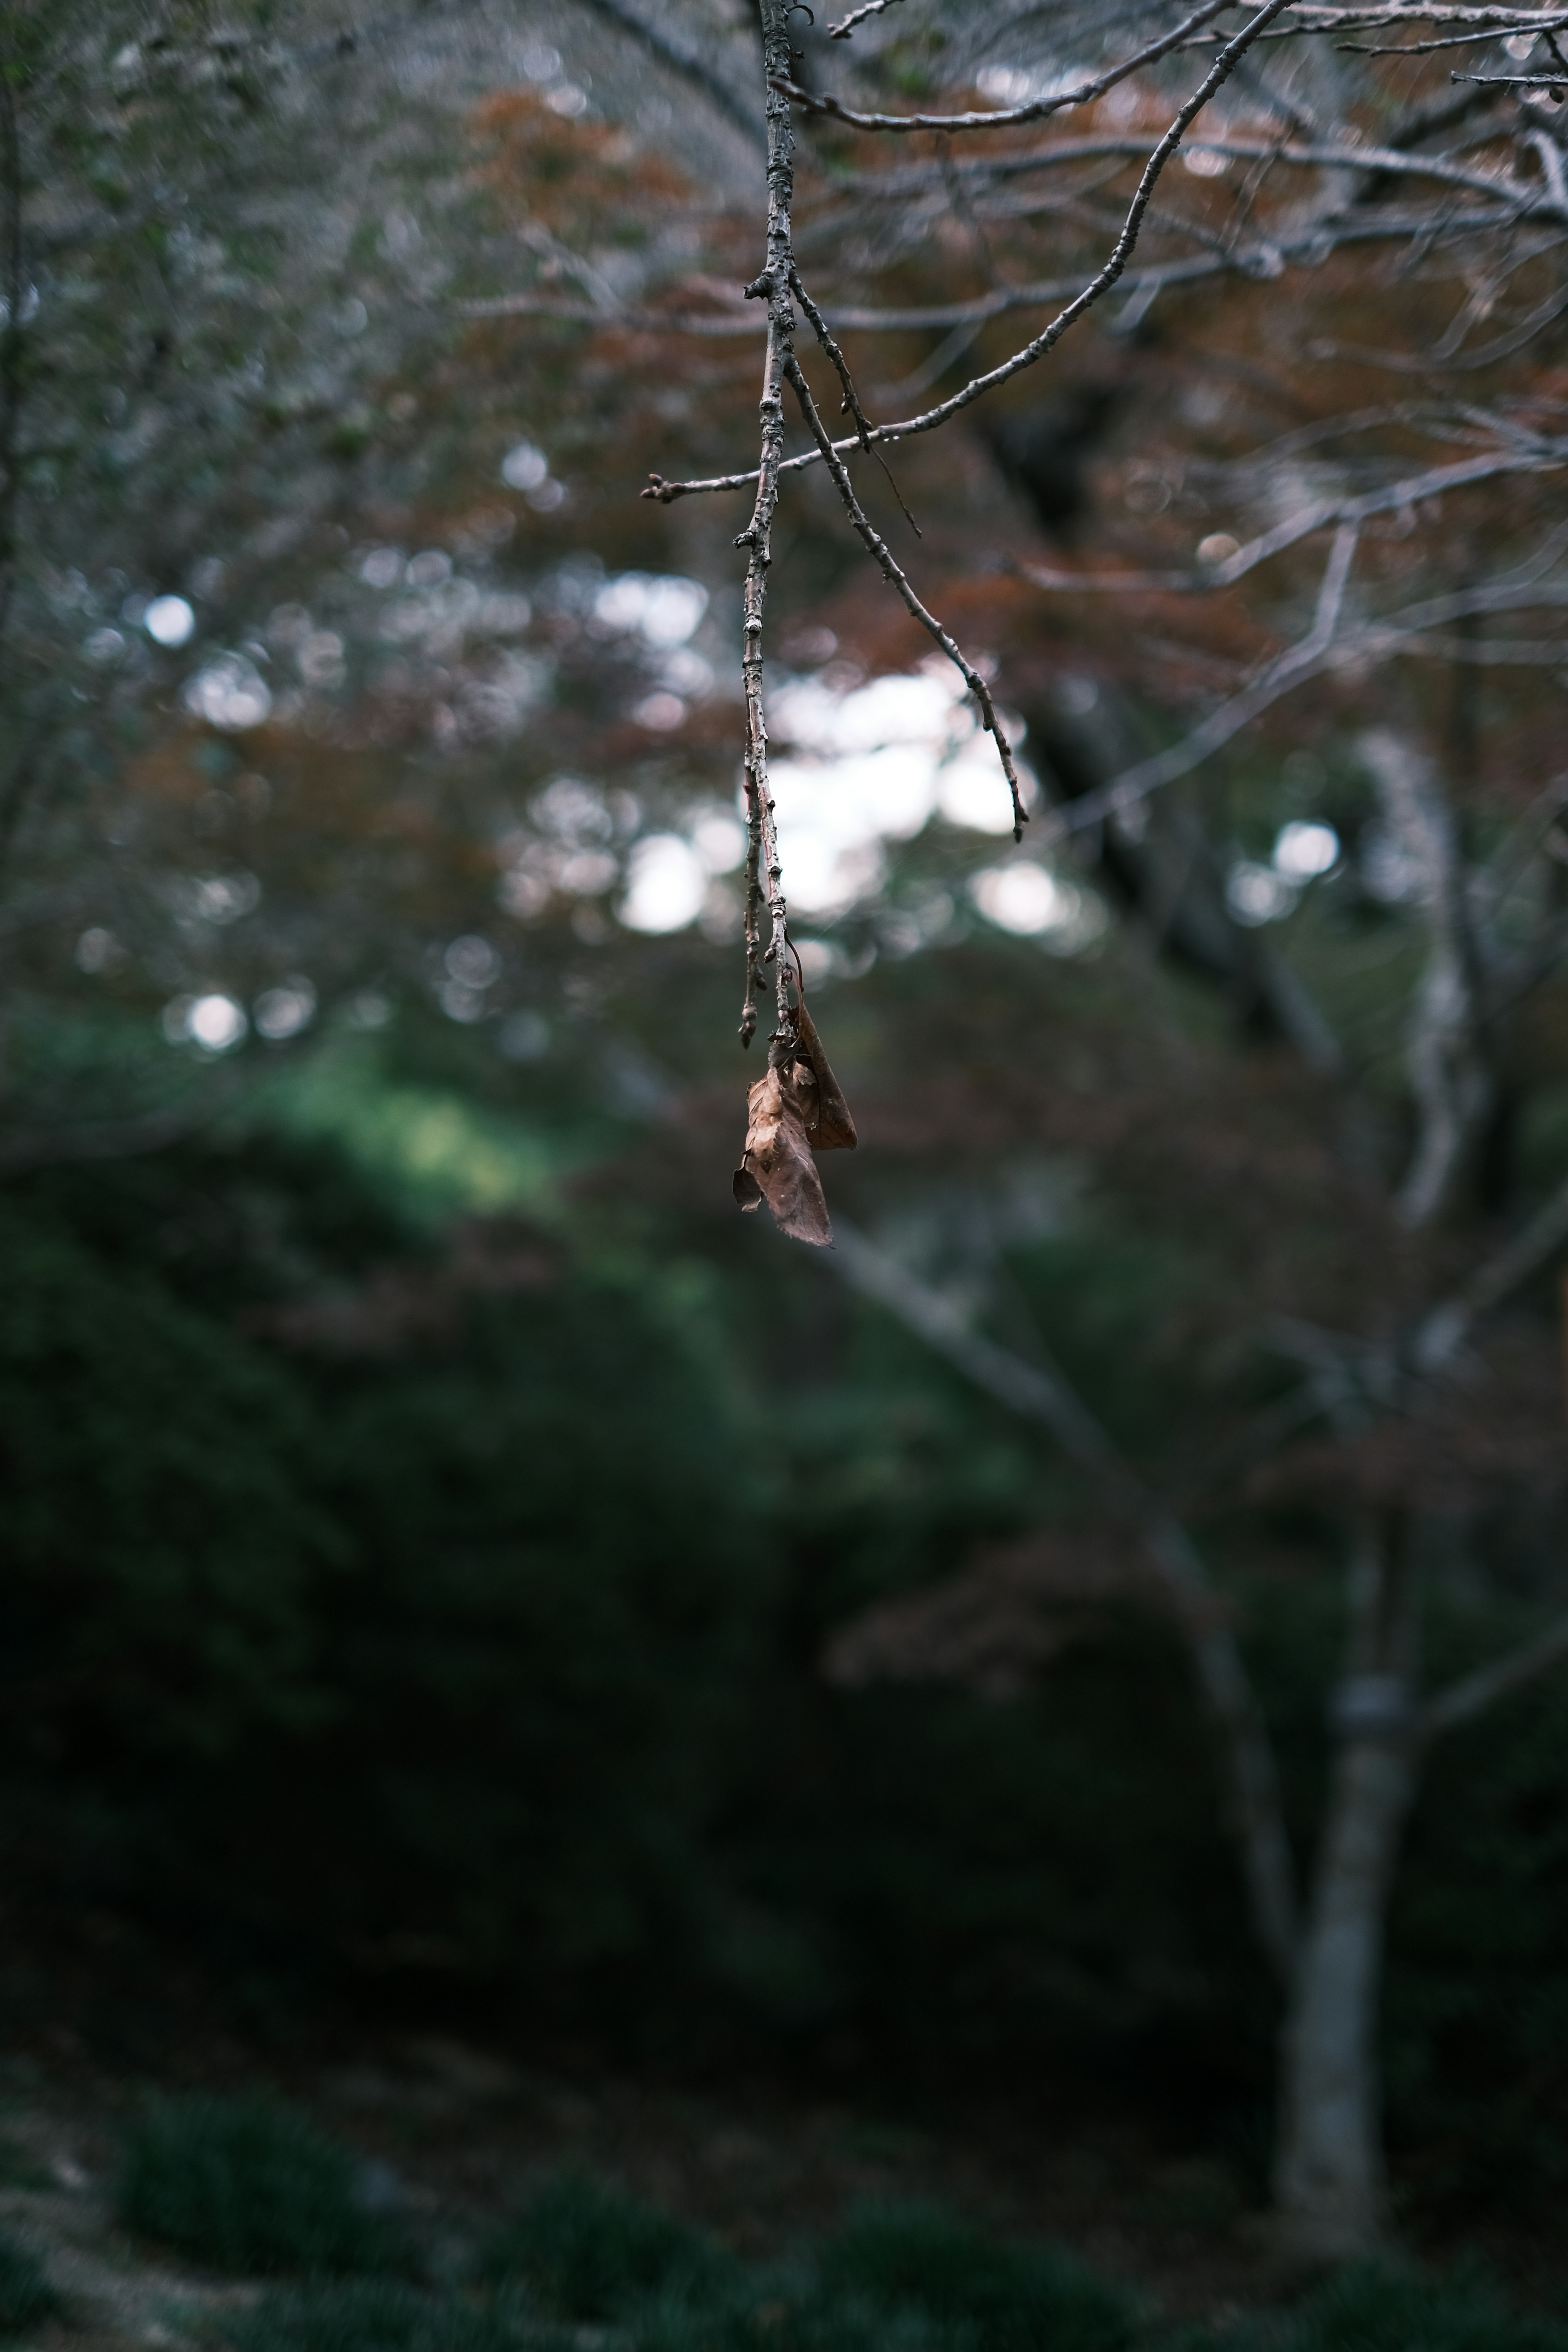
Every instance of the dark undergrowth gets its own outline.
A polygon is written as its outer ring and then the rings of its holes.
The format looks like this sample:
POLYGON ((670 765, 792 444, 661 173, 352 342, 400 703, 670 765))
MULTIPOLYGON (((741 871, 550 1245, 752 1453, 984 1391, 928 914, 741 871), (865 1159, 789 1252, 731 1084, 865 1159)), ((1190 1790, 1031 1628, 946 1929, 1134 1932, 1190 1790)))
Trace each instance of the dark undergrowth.
MULTIPOLYGON (((462 2249, 367 2207, 367 2168, 302 2118, 272 2101, 196 2097, 160 2102, 131 2126, 121 2181, 121 2221, 218 2272, 285 2274, 256 2303, 211 2330, 233 2352, 1568 2352, 1568 2321, 1515 2310, 1481 2270, 1462 2267, 1445 2276, 1374 2265, 1342 2271, 1294 2305, 1173 2328, 1151 2302, 1053 2246, 1005 2240, 928 2202, 867 2204, 778 2260, 744 2261, 717 2237, 582 2171, 547 2177, 511 2219, 462 2249)), ((46 2314, 47 2288, 19 2268, 7 2325, 13 2329, 46 2314)))

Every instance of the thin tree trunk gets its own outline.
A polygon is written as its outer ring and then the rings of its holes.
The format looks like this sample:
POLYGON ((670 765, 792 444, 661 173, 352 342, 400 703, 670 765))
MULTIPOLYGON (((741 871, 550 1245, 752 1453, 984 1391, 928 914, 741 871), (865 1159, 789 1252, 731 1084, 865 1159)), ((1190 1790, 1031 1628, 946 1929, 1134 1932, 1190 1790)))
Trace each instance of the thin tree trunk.
POLYGON ((1387 2219, 1379 2094, 1378 2011, 1386 1914, 1400 1836, 1415 1778, 1408 1739, 1393 1727, 1343 1738, 1335 1759, 1333 1788, 1284 2036, 1281 2112, 1274 2194, 1283 2238, 1292 2251, 1314 2259, 1336 2259, 1366 2252, 1384 2235, 1387 2219))
POLYGON ((1385 1925, 1401 1834, 1415 1783, 1417 1756, 1413 1696, 1415 1609, 1406 1531, 1396 1514, 1383 1524, 1363 1527, 1351 1562, 1346 1673, 1335 1694, 1331 1721, 1334 1742, 1331 1792, 1284 2027, 1274 2195, 1281 2236, 1289 2251, 1315 2261, 1367 2252, 1385 2234, 1387 2206, 1382 2137, 1378 2023, 1385 1925))

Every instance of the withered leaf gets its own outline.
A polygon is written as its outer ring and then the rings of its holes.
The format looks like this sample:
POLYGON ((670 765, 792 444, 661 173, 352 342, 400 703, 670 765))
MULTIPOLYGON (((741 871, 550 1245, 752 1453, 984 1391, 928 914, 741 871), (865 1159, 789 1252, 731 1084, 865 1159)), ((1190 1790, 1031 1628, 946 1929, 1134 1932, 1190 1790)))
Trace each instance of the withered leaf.
POLYGON ((795 1013, 800 1045, 816 1081, 816 1097, 811 1115, 805 1119, 807 1139, 816 1151, 856 1148, 858 1139, 854 1121, 842 1091, 827 1060, 803 996, 795 1013))
POLYGON ((777 1225, 785 1234, 819 1247, 830 1244, 832 1234, 821 1183, 807 1139, 805 1108, 816 1114, 819 1088, 810 1065, 795 1062, 783 1071, 771 1066, 749 1090, 746 1145, 733 1187, 735 1198, 743 1209, 756 1205, 747 1195, 749 1180, 766 1200, 777 1225))

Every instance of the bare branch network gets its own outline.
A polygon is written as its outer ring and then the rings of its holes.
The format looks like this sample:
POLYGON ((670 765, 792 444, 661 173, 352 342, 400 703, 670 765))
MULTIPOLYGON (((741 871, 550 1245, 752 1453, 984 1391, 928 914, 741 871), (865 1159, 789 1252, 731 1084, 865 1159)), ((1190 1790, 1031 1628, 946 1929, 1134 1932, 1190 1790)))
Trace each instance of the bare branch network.
MULTIPOLYGON (((742 662, 746 712, 744 770, 750 839, 742 1042, 755 1034, 760 996, 773 991, 769 1067, 783 1074, 805 1066, 763 700, 763 642, 773 518, 785 479, 821 463, 850 527, 888 583, 958 671, 994 745, 1018 839, 1026 815, 1015 758, 989 681, 922 598, 853 487, 851 462, 908 438, 937 430, 1046 358, 1087 313, 1125 282, 1125 321, 1168 290, 1226 276, 1268 279, 1367 241, 1403 243, 1415 255, 1484 245, 1494 280, 1568 243, 1568 188, 1557 143, 1527 124, 1501 164, 1493 109, 1556 80, 1565 11, 1452 6, 1334 8, 1267 0, 1228 36, 1215 26, 1227 6, 1213 0, 1068 89, 986 111, 863 112, 795 79, 784 0, 763 0, 763 68, 768 149, 764 266, 732 309, 649 314, 521 296, 467 306, 478 313, 525 310, 714 337, 764 331, 760 460, 745 471, 674 481, 655 473, 643 495, 658 501, 749 490, 753 512, 736 543, 746 551, 742 662), (1095 102, 1194 48, 1209 53, 1158 136, 1105 132, 930 164, 835 183, 858 198, 931 207, 996 203, 1005 185, 1082 166, 1142 167, 1101 264, 1080 278, 994 288, 969 303, 874 310, 833 305, 811 290, 794 227, 795 108, 864 134, 963 136, 1014 131, 1095 102), (1548 45, 1550 73, 1478 77, 1484 87, 1455 102, 1454 137, 1439 152, 1426 152, 1426 117, 1379 145, 1348 121, 1331 129, 1274 92, 1247 64, 1262 44, 1412 26, 1442 27, 1434 39, 1388 45, 1395 54, 1500 38, 1548 45), (1032 305, 1058 306, 1040 331, 926 410, 879 424, 867 414, 838 339, 844 332, 949 327, 956 337, 1032 305), (1227 121, 1202 142, 1216 160, 1252 166, 1248 197, 1223 235, 1154 203, 1163 173, 1220 92, 1247 67, 1247 94, 1279 127, 1249 136, 1227 121), (795 349, 797 309, 836 373, 853 432, 836 438, 813 395, 795 349), (1258 221, 1253 198, 1268 174, 1310 174, 1310 194, 1276 228, 1258 221), (786 457, 783 424, 787 384, 812 446, 786 457), (1363 202, 1370 185, 1407 187, 1418 200, 1391 214, 1363 202), (1178 248, 1132 268, 1141 243, 1154 233, 1178 248)), ((1108 593, 1223 591, 1281 551, 1318 533, 1331 534, 1309 627, 1178 741, 1049 819, 1052 836, 1133 815, 1139 802, 1200 764, 1291 689, 1334 670, 1451 646, 1476 615, 1563 605, 1561 533, 1552 532, 1504 577, 1371 619, 1353 613, 1350 591, 1367 521, 1499 477, 1555 474, 1568 460, 1568 444, 1492 415, 1474 426, 1492 446, 1449 464, 1426 467, 1354 498, 1316 502, 1201 574, 1022 573, 1043 590, 1108 593)), ((1462 354, 1457 346, 1489 304, 1475 299, 1437 355, 1461 368, 1507 354, 1508 336, 1462 354)), ((1510 333, 1521 343, 1560 314, 1568 295, 1555 295, 1510 333)), ((1552 659, 1551 650, 1491 642, 1485 658, 1552 659)), ((1097 220, 1091 184, 1053 203, 1097 220)), ((882 10, 869 5, 827 28, 840 41, 882 10)))
MULTIPOLYGON (((794 102, 830 112, 864 130, 972 129, 1033 121, 1067 106, 1085 104, 1175 50, 1223 12, 1227 0, 1209 0, 1168 33, 1066 96, 998 115, 952 117, 861 117, 804 91, 793 79, 785 0, 764 0, 763 11, 768 152, 765 267, 744 292, 767 305, 760 457, 756 472, 707 483, 669 483, 656 475, 644 495, 663 502, 700 490, 755 486, 752 516, 736 543, 746 551, 742 660, 746 708, 744 773, 748 824, 744 998, 740 1032, 743 1045, 756 1033, 758 998, 772 982, 776 1023, 769 1036, 769 1073, 782 1119, 790 1120, 791 1073, 809 1064, 792 975, 785 898, 769 776, 763 693, 763 641, 773 522, 782 475, 802 463, 784 457, 784 387, 787 383, 854 531, 908 610, 960 672, 996 751, 1009 795, 1016 840, 1027 818, 1013 751, 983 672, 922 601, 855 493, 846 458, 911 432, 933 429, 1045 355, 1121 278, 1139 239, 1159 178, 1191 127, 1289 0, 1268 0, 1222 47, 1146 156, 1135 192, 1108 257, 1038 336, 1004 362, 923 416, 895 426, 871 426, 826 318, 806 286, 793 247, 794 102), (856 433, 836 443, 822 419, 795 352, 796 300, 837 374, 856 433)), ((740 1175, 766 1188, 769 1172, 750 1136, 740 1175)), ((804 1238, 827 1240, 831 1228, 814 1210, 789 1226, 804 1238)), ((752 1130, 756 1129, 757 1097, 771 1082, 753 1087, 752 1130)))

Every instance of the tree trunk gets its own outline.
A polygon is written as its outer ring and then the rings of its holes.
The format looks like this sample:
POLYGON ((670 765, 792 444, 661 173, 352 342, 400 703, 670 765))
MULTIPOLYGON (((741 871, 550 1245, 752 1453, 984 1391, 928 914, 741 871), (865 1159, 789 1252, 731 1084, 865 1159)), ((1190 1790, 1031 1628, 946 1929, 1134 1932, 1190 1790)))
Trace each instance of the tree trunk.
POLYGON ((1396 1675, 1363 1675, 1341 1685, 1331 1795, 1285 2030, 1275 2194, 1281 2237, 1289 2251, 1310 2260, 1335 2260, 1365 2253, 1380 2241, 1386 2224, 1386 2190, 1382 2151, 1377 2026, 1385 1919, 1399 1839, 1414 1780, 1407 1685, 1396 1675))

